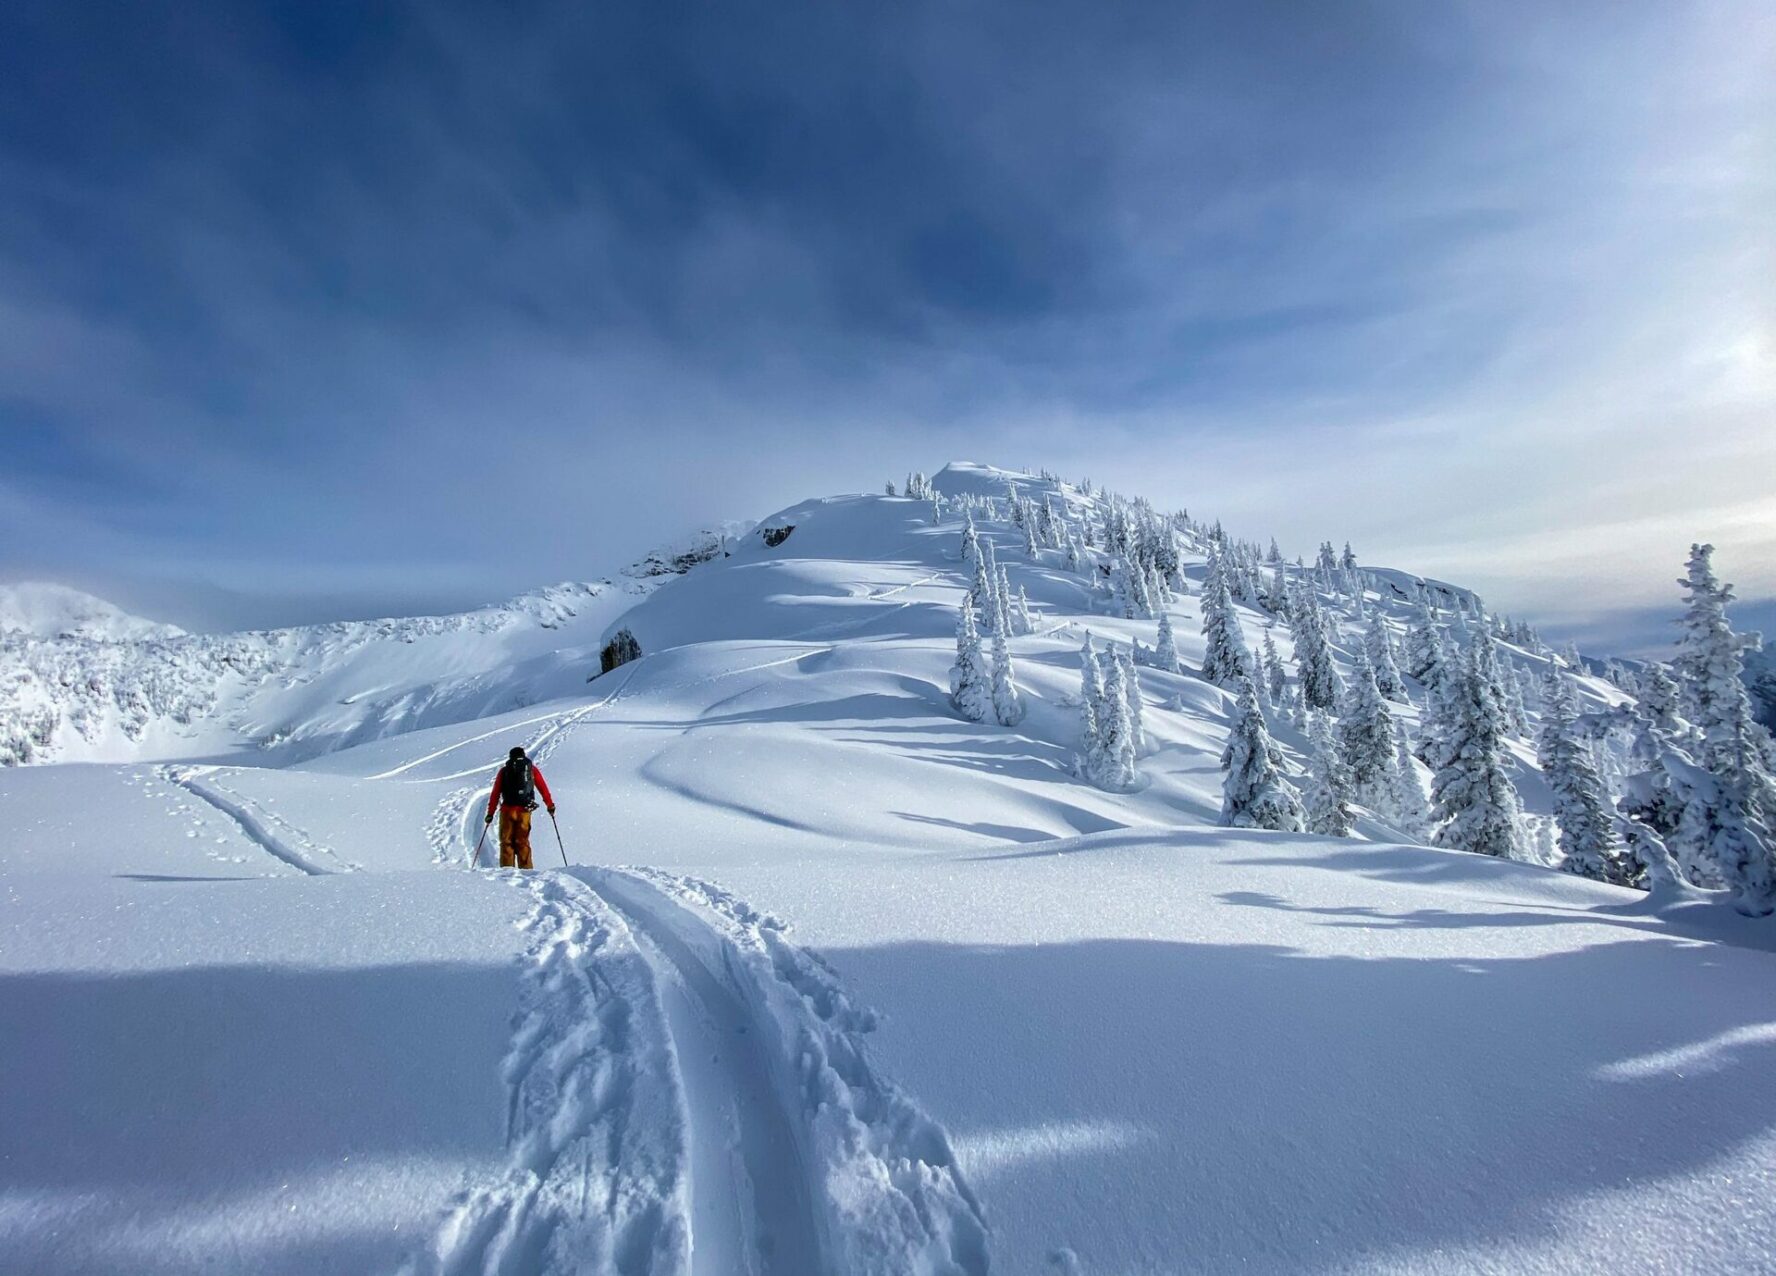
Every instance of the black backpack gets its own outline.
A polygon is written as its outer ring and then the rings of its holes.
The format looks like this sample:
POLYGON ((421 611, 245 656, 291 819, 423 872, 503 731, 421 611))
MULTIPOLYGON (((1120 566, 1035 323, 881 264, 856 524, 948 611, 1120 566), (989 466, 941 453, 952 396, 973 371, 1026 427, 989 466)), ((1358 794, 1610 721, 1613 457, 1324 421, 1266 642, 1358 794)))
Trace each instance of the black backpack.
POLYGON ((535 800, 535 787, 531 762, 526 757, 508 760, 502 768, 500 786, 501 804, 505 806, 531 807, 535 800))

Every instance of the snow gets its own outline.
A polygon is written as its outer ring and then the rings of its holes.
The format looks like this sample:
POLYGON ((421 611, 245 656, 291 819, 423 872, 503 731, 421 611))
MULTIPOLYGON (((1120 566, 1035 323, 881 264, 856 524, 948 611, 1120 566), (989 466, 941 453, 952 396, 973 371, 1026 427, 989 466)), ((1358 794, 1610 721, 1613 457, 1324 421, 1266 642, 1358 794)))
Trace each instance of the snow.
POLYGON ((185 636, 178 627, 133 616, 107 601, 63 585, 46 582, 20 582, 0 585, 0 633, 17 633, 43 639, 67 636, 96 640, 129 642, 170 639, 185 636))
MULTIPOLYGON (((1652 896, 1489 857, 1408 845, 1366 811, 1352 840, 1217 828, 1232 694, 1185 673, 1139 668, 1146 741, 1134 792, 1105 793, 1077 776, 1079 646, 1156 639, 1155 621, 1105 617, 1057 550, 1028 559, 1017 529, 979 520, 1037 623, 1009 642, 1028 714, 1016 727, 960 721, 948 700, 963 571, 959 515, 934 526, 930 501, 858 495, 803 502, 758 524, 796 529, 775 547, 754 531, 650 593, 589 598, 552 631, 520 619, 340 638, 355 655, 289 640, 290 699, 224 699, 186 738, 116 745, 121 761, 1 770, 0 1066, 12 1115, 0 1129, 0 1270, 787 1273, 1776 1271, 1775 932, 1694 890, 1652 896), (554 790, 569 872, 466 872, 492 771, 512 743, 526 744, 554 790), (245 704, 303 744, 284 751, 216 750, 245 704), (587 683, 600 640, 620 625, 637 634, 644 657, 587 683), (418 686, 459 688, 409 715, 335 713, 418 686)), ((1025 475, 954 465, 933 480, 945 494, 1083 496, 1025 475)), ((1201 664, 1199 550, 1169 617, 1186 671, 1201 664)), ((1364 632, 1333 617, 1328 636, 1344 670, 1364 632)), ((1273 719, 1278 748, 1298 775, 1305 740, 1273 719)), ((1601 681, 1578 679, 1587 709, 1622 701, 1601 681)), ((1265 616, 1236 603, 1248 647, 1261 647, 1265 616)), ((540 866, 562 861, 544 819, 533 835, 540 866)), ((1516 740, 1515 779, 1535 781, 1533 747, 1516 740)), ((1525 805, 1546 815, 1546 788, 1524 782, 1525 805)), ((1409 602, 1368 601, 1402 626, 1409 602)))

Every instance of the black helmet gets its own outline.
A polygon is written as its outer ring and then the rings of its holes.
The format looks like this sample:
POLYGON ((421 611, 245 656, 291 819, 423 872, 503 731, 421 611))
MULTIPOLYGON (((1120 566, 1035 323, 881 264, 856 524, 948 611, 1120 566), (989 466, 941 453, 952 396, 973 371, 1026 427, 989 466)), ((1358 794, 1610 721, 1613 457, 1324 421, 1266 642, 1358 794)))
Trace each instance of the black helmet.
POLYGON ((525 749, 521 746, 514 746, 509 753, 509 759, 518 759, 525 757, 525 749))

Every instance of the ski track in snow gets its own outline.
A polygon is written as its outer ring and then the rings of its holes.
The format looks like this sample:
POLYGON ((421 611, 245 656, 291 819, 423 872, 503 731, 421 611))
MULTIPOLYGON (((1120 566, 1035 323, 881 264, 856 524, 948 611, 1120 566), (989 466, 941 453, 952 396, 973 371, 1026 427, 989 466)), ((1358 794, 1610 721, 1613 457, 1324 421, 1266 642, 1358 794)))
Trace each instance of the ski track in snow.
MULTIPOLYGON (((802 1174, 813 1217, 814 1235, 774 1234, 778 1245, 791 1240, 819 1258, 812 1268, 788 1264, 788 1250, 777 1251, 785 1263, 762 1271, 826 1271, 865 1276, 931 1273, 935 1276, 984 1276, 988 1269, 987 1230, 978 1202, 961 1178, 945 1131, 867 1061, 862 1038, 876 1023, 872 1013, 851 1004, 833 973, 815 955, 788 942, 781 922, 755 911, 718 886, 648 868, 582 871, 664 954, 721 1025, 723 1015, 748 1015, 747 1035, 759 1037, 750 1059, 730 1049, 724 1057, 732 1098, 768 1080, 794 1143, 793 1158, 772 1139, 773 1116, 739 1136, 738 1159, 756 1182, 759 1173, 802 1174)), ((768 1205, 772 1212, 799 1210, 793 1198, 768 1205)))
POLYGON ((489 739, 535 723, 556 721, 576 711, 564 711, 542 715, 516 723, 507 724, 498 729, 463 739, 427 754, 400 764, 386 771, 364 777, 368 780, 382 780, 394 778, 420 766, 475 743, 489 739))
MULTIPOLYGON (((582 721, 596 712, 614 703, 624 695, 634 677, 639 662, 632 662, 629 673, 602 699, 581 708, 528 720, 478 736, 465 744, 508 733, 517 727, 540 721, 551 721, 556 724, 546 729, 524 747, 534 762, 543 762, 582 721)), ((427 779, 409 782, 430 784, 483 775, 491 776, 496 764, 485 765, 427 779)), ((459 746, 452 746, 384 773, 382 778, 394 775, 452 751, 459 746)))
MULTIPOLYGON (((433 851, 433 863, 468 862, 477 834, 474 827, 479 795, 488 790, 481 784, 454 789, 441 800, 427 827, 427 840, 433 851)), ((541 721, 557 722, 526 746, 527 753, 539 764, 547 760, 583 721, 624 697, 645 659, 632 663, 622 682, 600 701, 580 709, 531 719, 514 727, 541 721)), ((797 662, 836 650, 832 644, 812 644, 808 650, 751 666, 727 670, 671 684, 667 690, 682 690, 797 662)), ((438 783, 471 777, 486 777, 489 785, 495 765, 491 764, 413 783, 438 783)), ((375 778, 388 778, 456 749, 454 745, 401 765, 375 778)), ((496 730, 473 738, 477 742, 503 733, 496 730)))
POLYGON ((508 1094, 507 1165, 496 1179, 466 1188, 452 1204, 426 1252, 409 1262, 405 1276, 565 1276, 586 1271, 633 1276, 681 1276, 689 1270, 691 1240, 685 1167, 686 1121, 677 1068, 652 972, 623 921, 586 885, 561 873, 511 878, 533 898, 522 928, 529 942, 521 958, 524 975, 511 1048, 501 1068, 508 1094))
POLYGON ((318 843, 306 833, 252 799, 224 786, 212 778, 214 767, 160 767, 160 773, 165 780, 180 787, 234 820, 249 839, 275 858, 307 874, 320 875, 359 871, 361 866, 345 859, 329 848, 318 843))
POLYGON ((693 1276, 797 1276, 824 1270, 809 1177, 796 1123, 779 1101, 768 1033, 762 1032, 729 952, 719 938, 648 884, 617 872, 588 870, 599 895, 624 914, 654 964, 663 993, 691 1119, 693 1276))

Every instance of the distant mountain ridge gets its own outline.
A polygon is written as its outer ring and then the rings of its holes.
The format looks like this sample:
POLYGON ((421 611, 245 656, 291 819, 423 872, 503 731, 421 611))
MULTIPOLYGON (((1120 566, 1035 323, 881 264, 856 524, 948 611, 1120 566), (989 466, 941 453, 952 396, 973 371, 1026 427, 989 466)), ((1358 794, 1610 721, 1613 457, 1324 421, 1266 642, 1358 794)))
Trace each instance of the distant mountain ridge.
POLYGON ((287 762, 377 738, 522 706, 541 694, 566 694, 598 670, 596 641, 605 625, 662 584, 717 555, 747 524, 726 524, 683 537, 604 579, 547 586, 486 607, 450 615, 379 619, 200 635, 142 619, 78 590, 52 584, 10 585, 0 592, 0 766, 69 761, 105 761, 270 749, 287 762))
POLYGON ((184 637, 186 632, 180 627, 131 615, 110 602, 80 590, 50 582, 30 581, 0 585, 0 634, 23 634, 42 639, 73 637, 103 641, 153 641, 184 637))

